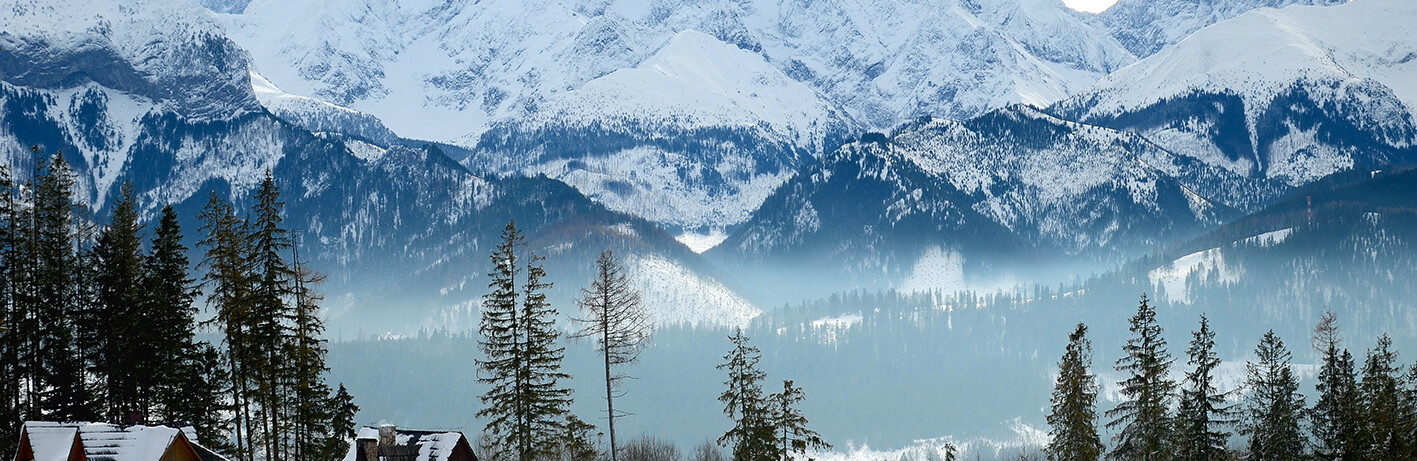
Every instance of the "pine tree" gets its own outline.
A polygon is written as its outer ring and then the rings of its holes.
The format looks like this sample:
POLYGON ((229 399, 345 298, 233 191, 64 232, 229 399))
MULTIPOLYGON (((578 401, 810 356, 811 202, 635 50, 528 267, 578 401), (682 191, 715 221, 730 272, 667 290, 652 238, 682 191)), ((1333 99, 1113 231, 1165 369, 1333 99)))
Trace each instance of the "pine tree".
POLYGON ((819 434, 807 427, 808 421, 798 407, 805 398, 805 393, 790 380, 784 380, 782 392, 770 395, 768 400, 772 407, 772 420, 776 439, 775 450, 777 459, 788 461, 792 459, 794 454, 805 454, 810 450, 830 449, 831 445, 824 441, 819 434))
POLYGON ((96 249, 98 269, 98 301, 102 313, 89 328, 104 330, 102 375, 107 378, 107 416, 110 421, 125 423, 144 423, 152 407, 145 401, 155 394, 156 383, 153 378, 163 371, 167 364, 175 363, 161 341, 153 334, 162 328, 148 310, 152 305, 143 301, 150 294, 143 284, 145 278, 141 237, 142 227, 139 223, 132 184, 125 184, 115 205, 111 224, 101 231, 96 249))
POLYGON ((1249 459, 1260 461, 1299 460, 1304 454, 1305 441, 1300 429, 1300 419, 1304 409, 1303 397, 1298 392, 1298 381, 1290 366, 1291 355, 1277 335, 1271 330, 1263 336, 1255 352, 1258 362, 1248 362, 1246 388, 1248 392, 1240 432, 1248 436, 1249 459))
POLYGON ((1368 447, 1366 458, 1373 460, 1391 460, 1408 459, 1412 451, 1407 442, 1414 421, 1409 417, 1412 413, 1409 409, 1396 352, 1391 351, 1391 339, 1385 334, 1378 339, 1376 347, 1368 352, 1359 386, 1364 417, 1362 423, 1364 427, 1362 433, 1367 438, 1364 442, 1368 447))
POLYGON ((610 453, 610 461, 618 460, 615 426, 616 411, 614 406, 615 390, 626 375, 613 372, 612 367, 632 363, 637 360, 639 353, 647 342, 652 331, 648 316, 642 304, 639 292, 629 285, 629 278, 622 270, 610 251, 604 251, 596 262, 597 274, 590 287, 582 289, 582 297, 579 303, 585 317, 577 320, 583 327, 574 337, 593 339, 602 355, 604 365, 610 453))
POLYGON ((1308 412, 1315 458, 1322 460, 1356 460, 1367 450, 1362 445, 1361 404, 1358 393, 1355 366, 1351 355, 1346 349, 1342 349, 1336 314, 1324 312, 1315 328, 1313 341, 1315 349, 1320 353, 1321 365, 1316 385, 1318 400, 1308 412))
POLYGON ((543 280, 545 273, 539 262, 543 259, 531 254, 521 266, 518 256, 525 246, 524 238, 513 222, 509 222, 502 234, 502 240, 491 256, 494 269, 489 275, 491 292, 484 296, 479 344, 486 358, 478 361, 480 382, 489 385, 489 390, 480 397, 485 407, 476 416, 489 419, 485 431, 497 442, 492 448, 491 459, 499 461, 530 461, 554 455, 560 437, 564 432, 564 423, 570 401, 570 390, 560 382, 570 377, 559 370, 565 349, 558 345, 559 333, 554 327, 554 310, 546 300, 545 292, 552 286, 543 280))
POLYGON ((1051 410, 1047 418, 1050 429, 1050 441, 1045 450, 1050 461, 1095 461, 1101 458, 1104 448, 1096 427, 1096 404, 1098 389, 1096 378, 1089 371, 1092 361, 1092 350, 1090 341, 1086 338, 1087 326, 1079 322, 1074 332, 1069 335, 1069 341, 1059 365, 1059 373, 1051 400, 1051 410))
POLYGON ((771 418, 771 412, 760 384, 767 376, 756 368, 760 358, 760 351, 748 343, 749 339, 740 328, 729 338, 734 347, 724 358, 725 362, 716 367, 728 372, 727 388, 718 399, 725 404, 725 414, 734 421, 734 426, 717 440, 719 444, 732 447, 732 461, 771 461, 775 459, 775 436, 771 418))
POLYGON ((1235 423, 1231 416, 1234 411, 1226 402, 1226 394, 1219 391, 1214 385, 1215 373, 1221 362, 1215 351, 1215 334, 1209 327, 1207 318, 1202 314, 1199 329, 1193 332, 1193 337, 1188 350, 1188 363, 1192 369, 1187 373, 1181 396, 1177 418, 1178 458, 1184 460, 1206 461, 1228 459, 1226 446, 1230 433, 1222 429, 1235 423))
POLYGON ((1168 412, 1177 386, 1167 375, 1173 360, 1167 351, 1161 328, 1157 322, 1155 309, 1143 294, 1136 313, 1130 320, 1130 330, 1133 336, 1124 347, 1125 356, 1118 360, 1115 367, 1117 371, 1129 374, 1128 378, 1120 382, 1120 392, 1125 400, 1105 414, 1112 419, 1105 427, 1121 429, 1113 439, 1114 449, 1108 456, 1113 459, 1138 460, 1170 459, 1171 417, 1168 412))

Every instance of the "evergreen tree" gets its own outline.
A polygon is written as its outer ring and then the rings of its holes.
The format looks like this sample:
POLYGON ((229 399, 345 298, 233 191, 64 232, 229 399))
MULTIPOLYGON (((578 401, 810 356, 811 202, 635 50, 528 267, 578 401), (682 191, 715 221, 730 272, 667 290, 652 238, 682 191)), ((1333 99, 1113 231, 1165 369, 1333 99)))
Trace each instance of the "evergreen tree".
POLYGON ((1375 460, 1390 460, 1409 459, 1413 450, 1407 443, 1413 421, 1410 417, 1409 403, 1405 397, 1405 387, 1402 382, 1403 376, 1398 364, 1396 352, 1391 351, 1391 339, 1385 334, 1378 339, 1377 346, 1369 351, 1363 368, 1362 379, 1359 387, 1363 409, 1363 435, 1368 438, 1364 442, 1368 447, 1366 459, 1375 460))
POLYGON ((56 154, 37 178, 32 219, 33 270, 34 320, 36 337, 39 343, 34 347, 38 360, 33 366, 39 410, 30 416, 58 420, 94 420, 97 415, 84 378, 85 365, 75 342, 76 280, 78 261, 75 216, 76 205, 72 198, 75 185, 74 174, 61 155, 56 154))
POLYGON ((558 345, 559 333, 554 327, 554 311, 546 300, 545 293, 551 285, 543 280, 545 273, 539 263, 543 259, 534 255, 527 257, 524 266, 520 265, 519 255, 525 248, 524 238, 513 222, 509 222, 496 249, 491 256, 494 269, 489 275, 491 291, 484 297, 480 330, 483 338, 478 342, 486 358, 478 361, 480 382, 490 385, 488 391, 480 397, 485 406, 476 416, 489 419, 485 431, 497 442, 492 448, 491 459, 498 461, 530 461, 554 455, 560 437, 564 434, 564 423, 570 401, 570 390, 562 386, 561 381, 570 377, 559 370, 565 349, 558 345))
POLYGON ((1314 334, 1314 347, 1320 353, 1321 365, 1316 385, 1318 400, 1308 412, 1315 458, 1322 460, 1358 460, 1366 450, 1362 443, 1361 404, 1358 392, 1354 361, 1350 353, 1341 347, 1336 314, 1325 312, 1316 326, 1314 334))
POLYGON ((355 438, 357 426, 355 420, 359 408, 354 402, 353 396, 349 393, 344 384, 340 383, 337 388, 335 395, 330 399, 331 405, 331 436, 326 439, 327 446, 322 455, 315 459, 340 459, 349 449, 348 440, 355 438))
POLYGON ((253 424, 252 409, 255 400, 252 395, 253 375, 259 373, 257 349, 249 345, 251 325, 254 318, 251 307, 252 277, 248 269, 246 227, 244 222, 237 217, 231 203, 212 193, 201 215, 205 237, 199 244, 206 248, 203 266, 207 269, 202 282, 208 290, 208 305, 217 311, 211 321, 223 334, 223 340, 226 346, 225 356, 231 384, 226 388, 231 392, 232 411, 235 422, 236 458, 242 461, 254 460, 255 448, 251 442, 257 424, 253 424))
POLYGON ((154 395, 157 382, 153 379, 171 364, 176 362, 156 333, 162 328, 148 309, 154 306, 144 301, 151 294, 144 285, 145 277, 141 237, 142 227, 138 221, 133 186, 125 184, 115 205, 111 224, 101 231, 95 251, 98 267, 98 299, 101 313, 88 329, 103 330, 106 338, 101 343, 103 354, 101 376, 106 377, 107 405, 106 413, 108 420, 121 423, 144 423, 151 409, 148 399, 154 395))
POLYGON ((262 447, 267 461, 289 457, 292 427, 288 411, 296 397, 292 391, 296 364, 284 358, 292 349, 290 342, 296 333, 292 331, 293 313, 287 301, 295 295, 294 272, 283 255, 292 248, 288 230, 282 227, 284 203, 280 201, 279 189, 269 169, 256 192, 248 237, 252 289, 250 303, 252 318, 248 332, 249 345, 255 349, 251 357, 255 370, 255 388, 259 410, 262 447))
POLYGON ((1114 449, 1108 456, 1113 459, 1136 460, 1154 460, 1169 459, 1171 454, 1168 442, 1171 438, 1170 429, 1172 423, 1169 410, 1176 386, 1167 374, 1173 360, 1167 351, 1161 328, 1157 322, 1155 309, 1143 294, 1136 313, 1130 320, 1130 330, 1133 335, 1124 346, 1125 355, 1116 362, 1115 370, 1128 374, 1128 378, 1118 383, 1124 400, 1105 415, 1113 419, 1106 424, 1108 428, 1121 428, 1113 440, 1114 449))
POLYGON ((1051 410, 1047 418, 1050 429, 1050 441, 1045 450, 1050 461, 1095 461, 1101 458, 1104 448, 1096 427, 1096 404, 1098 389, 1096 378, 1089 371, 1092 361, 1092 350, 1090 341, 1086 338, 1087 326, 1079 322, 1074 332, 1069 335, 1069 341, 1059 365, 1059 373, 1051 400, 1051 410))
POLYGON ((560 434, 565 431, 564 423, 572 400, 571 391, 564 383, 571 376, 560 370, 564 355, 564 347, 560 345, 560 332, 555 325, 556 312, 547 300, 545 292, 552 288, 552 283, 544 281, 546 274, 541 264, 545 257, 532 254, 527 259, 526 271, 527 277, 523 289, 522 304, 519 318, 523 323, 521 330, 524 334, 524 349, 526 387, 523 398, 527 403, 526 427, 529 431, 532 451, 524 453, 528 460, 553 456, 560 434))
POLYGON ((629 278, 622 270, 610 251, 604 251, 596 263, 596 275, 590 287, 582 289, 582 297, 579 303, 586 317, 577 320, 583 327, 574 337, 593 339, 602 355, 604 365, 610 453, 610 461, 618 460, 615 426, 616 411, 614 405, 615 389, 626 376, 612 371, 612 366, 625 365, 637 360, 639 353, 650 337, 651 331, 648 315, 642 304, 639 292, 630 286, 629 278))
POLYGON ((1298 381, 1290 366, 1291 355, 1277 335, 1271 330, 1263 336, 1255 352, 1258 362, 1248 362, 1246 387, 1248 391, 1240 432, 1248 436, 1249 459, 1261 461, 1300 460, 1304 453, 1305 441, 1300 429, 1300 419, 1304 409, 1303 397, 1298 393, 1298 381))
POLYGON ((580 419, 573 414, 567 413, 563 424, 564 432, 561 438, 561 455, 558 459, 562 461, 595 461, 600 458, 600 454, 596 448, 596 442, 592 441, 594 426, 580 419))
POLYGON ((1226 446, 1230 433, 1222 429, 1235 423, 1231 417, 1233 410, 1226 402, 1226 394, 1219 391, 1214 385, 1215 373, 1221 362, 1215 351, 1215 333, 1209 328, 1207 318, 1202 314, 1199 329, 1193 332, 1193 337, 1188 350, 1188 363, 1192 370, 1187 373, 1181 396, 1177 418, 1178 458, 1183 460, 1206 461, 1228 459, 1226 446))
POLYGON ((21 380, 25 373, 21 351, 23 343, 17 324, 22 315, 15 295, 20 264, 19 247, 19 212, 16 200, 16 190, 13 178, 7 166, 0 164, 0 202, 0 453, 13 453, 18 449, 14 444, 19 436, 20 426, 23 420, 21 402, 21 380))
POLYGON ((784 380, 782 392, 770 395, 768 400, 772 407, 772 419, 776 438, 775 451, 778 459, 785 461, 791 460, 794 454, 804 454, 811 450, 830 449, 831 445, 824 441, 817 432, 807 428, 808 421, 798 407, 805 398, 805 394, 800 387, 795 387, 792 380, 784 380))
POLYGON ((757 369, 761 351, 748 343, 749 339, 740 328, 729 338, 735 348, 724 357, 725 362, 716 367, 728 372, 727 388, 718 399, 725 404, 725 414, 734 421, 734 426, 717 440, 719 444, 732 447, 732 461, 774 461, 775 437, 771 411, 763 394, 761 383, 765 378, 765 374, 757 369))

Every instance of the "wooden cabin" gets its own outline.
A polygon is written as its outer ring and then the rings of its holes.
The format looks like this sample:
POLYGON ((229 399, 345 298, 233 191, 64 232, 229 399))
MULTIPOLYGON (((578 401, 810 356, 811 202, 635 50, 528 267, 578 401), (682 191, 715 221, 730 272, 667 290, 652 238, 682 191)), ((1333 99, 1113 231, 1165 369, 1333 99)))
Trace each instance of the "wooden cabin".
POLYGON ((360 429, 357 433, 355 442, 343 461, 478 461, 463 433, 456 431, 416 431, 399 429, 392 425, 384 425, 376 428, 367 426, 360 429))
POLYGON ((18 450, 13 461, 225 461, 220 456, 193 443, 194 433, 165 426, 122 426, 104 423, 72 422, 27 422, 22 426, 18 450))

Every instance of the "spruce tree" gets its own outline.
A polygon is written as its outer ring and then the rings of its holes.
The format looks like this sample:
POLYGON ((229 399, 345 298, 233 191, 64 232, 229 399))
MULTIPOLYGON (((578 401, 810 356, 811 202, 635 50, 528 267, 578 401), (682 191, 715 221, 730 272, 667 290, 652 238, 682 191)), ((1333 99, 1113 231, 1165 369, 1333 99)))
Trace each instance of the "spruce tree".
POLYGON ((1403 378, 1396 352, 1391 350, 1391 339, 1385 334, 1379 338, 1376 346, 1369 351, 1363 368, 1362 379, 1359 387, 1363 409, 1363 435, 1368 438, 1364 442, 1367 447, 1366 458, 1373 460, 1390 460, 1409 459, 1413 448, 1407 445, 1413 421, 1410 417, 1409 403, 1405 397, 1405 387, 1402 382, 1403 378))
POLYGON ((1315 328, 1313 341, 1315 349, 1320 353, 1321 364, 1316 386, 1318 400, 1307 414, 1310 424, 1314 455, 1318 460, 1357 460, 1366 450, 1362 444, 1361 403, 1358 392, 1354 361, 1348 350, 1342 349, 1336 314, 1324 312, 1315 328))
POLYGON ((114 208, 111 224, 101 231, 95 251, 98 265, 98 299, 102 314, 92 327, 104 329, 106 338, 103 342, 103 374, 107 379, 107 414, 110 421, 122 423, 143 423, 152 409, 147 400, 157 392, 154 378, 176 362, 155 333, 162 329, 150 311, 151 303, 144 302, 151 293, 145 288, 144 258, 141 239, 142 227, 139 223, 132 184, 124 184, 114 208))
POLYGON ((552 288, 552 283, 545 281, 546 273, 542 266, 543 256, 528 254, 526 269, 527 276, 523 289, 521 312, 518 317, 523 323, 526 386, 524 398, 527 404, 526 426, 530 433, 531 451, 524 453, 528 460, 552 456, 562 433, 571 402, 571 390, 564 382, 572 378, 561 370, 564 354, 564 347, 560 345, 560 332, 555 325, 556 311, 546 299, 546 291, 552 288))
POLYGON ((0 453, 14 453, 18 448, 13 444, 18 440, 20 427, 23 420, 21 402, 20 384, 24 371, 20 351, 23 344, 17 325, 20 315, 15 295, 20 264, 19 257, 18 209, 16 201, 16 190, 13 178, 7 165, 0 165, 0 453))
POLYGON ((538 256, 531 255, 520 261, 520 255, 525 249, 524 237, 511 221, 503 231, 501 241, 491 256, 494 269, 489 274, 489 292, 483 300, 479 345, 485 358, 478 361, 480 382, 490 385, 488 391, 480 397, 484 407, 476 416, 489 419, 485 430, 497 443, 492 446, 491 458, 500 461, 530 461, 554 455, 560 438, 564 433, 564 423, 570 401, 570 390, 561 383, 570 377, 560 370, 564 349, 558 345, 559 333, 554 327, 554 310, 546 300, 545 293, 550 287, 538 256))
POLYGON ((39 360, 34 364, 39 411, 30 416, 59 420, 94 420, 97 415, 84 378, 85 365, 75 342, 76 285, 78 268, 77 237, 75 218, 76 205, 73 199, 75 184, 74 174, 61 155, 56 154, 37 178, 32 214, 33 276, 35 331, 39 342, 34 349, 39 360))
POLYGON ((1090 341, 1086 338, 1087 326, 1081 322, 1069 336, 1069 341, 1059 365, 1059 374, 1051 400, 1051 410, 1047 418, 1050 429, 1050 440, 1046 450, 1049 461, 1096 461, 1102 457, 1104 448, 1096 427, 1096 403, 1099 388, 1095 376, 1089 372, 1092 361, 1092 350, 1090 341))
POLYGON ((360 408, 355 404, 353 396, 349 393, 344 384, 340 383, 337 388, 335 395, 330 399, 331 417, 330 426, 332 430, 330 436, 326 440, 327 446, 324 450, 323 455, 316 459, 340 459, 349 449, 348 440, 352 440, 356 435, 357 424, 354 420, 360 408))
POLYGON ((739 327, 729 338, 734 347, 724 358, 725 362, 716 367, 728 373, 727 388, 718 399, 725 404, 724 413, 734 421, 734 426, 717 440, 720 445, 732 447, 732 461, 771 461, 775 459, 775 436, 770 407, 763 394, 761 383, 767 376, 756 368, 761 356, 759 350, 748 343, 749 339, 739 327))
POLYGON ((1298 381, 1290 366, 1291 355, 1277 335, 1271 329, 1262 338, 1255 352, 1257 362, 1247 363, 1246 400, 1240 432, 1248 436, 1248 459, 1260 461, 1297 460, 1303 456, 1306 442, 1300 428, 1300 419, 1304 411, 1303 397, 1298 390, 1298 381))
POLYGON ((1172 453, 1169 446, 1171 421, 1169 411, 1177 385, 1168 376, 1169 368, 1173 360, 1167 350, 1161 327, 1157 322, 1155 308, 1143 294, 1136 313, 1130 318, 1130 330, 1133 335, 1124 346, 1125 355, 1116 362, 1115 370, 1129 375, 1119 383, 1121 396, 1125 399, 1105 415, 1113 419, 1107 423, 1107 427, 1120 429, 1113 439, 1114 449, 1108 456, 1113 459, 1136 460, 1154 460, 1169 459, 1172 453))
POLYGON ((1188 350, 1188 364, 1191 368, 1182 387, 1177 419, 1178 459, 1190 461, 1206 461, 1228 459, 1226 444, 1230 433, 1223 429, 1235 423, 1231 416, 1234 411, 1231 406, 1226 404, 1226 394, 1219 391, 1214 385, 1215 374, 1221 362, 1215 351, 1215 333, 1209 327, 1207 318, 1202 314, 1199 329, 1193 332, 1193 337, 1188 350))
POLYGON ((777 459, 788 461, 792 459, 794 454, 805 454, 810 450, 830 449, 831 445, 823 440, 819 434, 807 427, 808 421, 802 413, 799 406, 806 396, 800 387, 796 387, 792 380, 784 380, 782 391, 769 396, 768 401, 772 408, 772 422, 776 439, 775 450, 777 459))
POLYGON ((642 304, 639 292, 630 286, 629 277, 623 271, 610 251, 604 251, 596 262, 596 275, 590 287, 582 289, 582 297, 579 303, 585 317, 576 320, 583 326, 574 337, 594 339, 603 359, 611 461, 618 460, 615 421, 617 415, 614 405, 615 392, 620 382, 628 376, 613 371, 612 367, 633 363, 648 340, 652 330, 647 313, 642 304))

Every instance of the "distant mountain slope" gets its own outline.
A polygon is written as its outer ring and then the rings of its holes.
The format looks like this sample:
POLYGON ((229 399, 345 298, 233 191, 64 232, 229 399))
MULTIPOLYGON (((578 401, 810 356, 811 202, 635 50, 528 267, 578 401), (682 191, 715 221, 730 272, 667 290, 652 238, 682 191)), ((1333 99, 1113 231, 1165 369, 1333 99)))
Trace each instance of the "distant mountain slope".
MULTIPOLYGON (((660 323, 744 322, 758 311, 716 280, 711 267, 650 222, 605 209, 561 182, 543 177, 489 178, 473 174, 434 146, 381 145, 380 140, 327 132, 314 132, 275 116, 261 104, 283 99, 325 107, 323 102, 302 100, 274 91, 259 98, 253 90, 247 56, 222 35, 222 26, 206 11, 179 0, 145 0, 140 6, 108 8, 106 2, 72 6, 83 13, 23 2, 0 2, 7 24, 24 24, 27 28, 3 34, 5 52, 0 79, 0 159, 22 178, 39 159, 28 147, 37 145, 45 156, 62 151, 79 174, 78 198, 99 222, 105 222, 112 195, 125 180, 136 185, 141 213, 151 217, 164 203, 178 207, 191 248, 199 238, 196 216, 210 194, 228 197, 244 208, 253 187, 271 170, 287 202, 285 223, 302 235, 302 252, 315 269, 329 273, 327 306, 331 329, 409 332, 423 327, 466 328, 484 288, 490 248, 506 223, 514 218, 530 237, 532 251, 553 256, 548 265, 552 280, 563 284, 554 294, 559 305, 569 305, 600 251, 614 248, 624 257, 655 261, 635 267, 635 283, 647 289, 647 302, 678 306, 654 317, 660 323), (130 79, 99 71, 115 69, 132 74, 130 79), (674 295, 692 289, 700 296, 674 295)), ((310 113, 347 113, 357 121, 359 114, 338 108, 310 113)))
POLYGON ((1110 31, 1123 46, 1138 57, 1147 57, 1205 27, 1240 15, 1248 11, 1259 8, 1280 8, 1290 5, 1334 5, 1343 3, 1348 0, 1121 0, 1102 12, 1087 19, 1110 31))
POLYGON ((254 0, 243 6, 236 2, 207 1, 221 16, 238 42, 253 53, 260 73, 291 93, 313 96, 376 115, 403 136, 469 146, 498 119, 620 69, 631 68, 660 51, 680 32, 694 30, 761 56, 793 78, 807 84, 866 125, 882 129, 921 115, 969 116, 1010 103, 1048 104, 1135 59, 1105 32, 1079 19, 1058 0, 950 0, 939 2, 887 1, 869 5, 843 0, 786 3, 762 0, 659 1, 619 0, 568 2, 510 0, 434 2, 393 2, 385 0, 288 1, 254 0))
POLYGON ((504 173, 543 174, 565 181, 614 210, 632 213, 662 223, 689 228, 729 226, 743 221, 779 183, 798 167, 813 160, 817 153, 838 146, 851 131, 851 124, 842 113, 827 104, 807 85, 794 81, 756 55, 695 31, 679 32, 653 56, 634 68, 620 69, 571 91, 556 94, 517 115, 498 120, 480 139, 468 163, 474 170, 504 173))
MULTIPOLYGON (((1337 171, 1353 168, 1373 168, 1417 159, 1413 149, 1417 134, 1412 117, 1417 98, 1417 34, 1407 25, 1417 20, 1417 4, 1400 0, 1361 0, 1338 6, 1257 10, 1201 30, 1178 44, 1104 78, 1090 89, 1055 106, 1052 111, 1064 117, 1139 133, 1170 151, 1247 178, 1275 181, 1286 187, 1298 186, 1337 171)), ((1187 183, 1198 192, 1234 207, 1254 210, 1274 199, 1274 194, 1248 192, 1235 184, 1201 180, 1187 183)))
POLYGON ((897 282, 935 271, 957 279, 972 273, 1015 272, 1019 262, 1032 260, 1036 268, 1065 259, 1115 262, 1175 239, 1189 238, 1233 216, 1233 211, 1194 194, 1155 165, 1176 163, 1170 154, 1135 135, 1064 121, 1024 106, 1013 106, 962 122, 932 120, 906 126, 889 138, 876 136, 846 146, 805 169, 772 195, 745 225, 708 254, 731 263, 745 261, 837 269, 842 274, 855 273, 867 280, 897 282), (936 262, 953 267, 922 267, 922 256, 928 265, 936 262))

